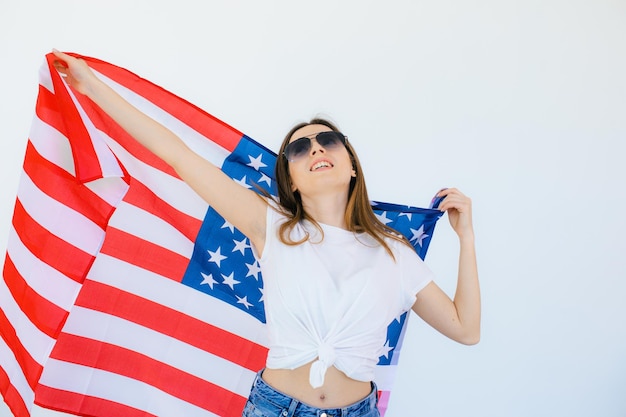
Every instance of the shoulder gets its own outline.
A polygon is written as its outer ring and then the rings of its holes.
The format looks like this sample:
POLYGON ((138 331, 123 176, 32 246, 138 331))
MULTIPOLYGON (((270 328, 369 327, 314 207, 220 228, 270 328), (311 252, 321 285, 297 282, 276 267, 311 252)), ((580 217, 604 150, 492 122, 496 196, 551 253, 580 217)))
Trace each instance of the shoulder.
POLYGON ((392 231, 393 237, 387 235, 383 238, 386 244, 395 252, 412 252, 416 254, 414 249, 407 239, 403 235, 396 231, 392 231))
POLYGON ((413 246, 406 240, 396 240, 386 236, 385 241, 390 248, 395 258, 396 263, 411 265, 423 264, 424 262, 420 257, 413 246))

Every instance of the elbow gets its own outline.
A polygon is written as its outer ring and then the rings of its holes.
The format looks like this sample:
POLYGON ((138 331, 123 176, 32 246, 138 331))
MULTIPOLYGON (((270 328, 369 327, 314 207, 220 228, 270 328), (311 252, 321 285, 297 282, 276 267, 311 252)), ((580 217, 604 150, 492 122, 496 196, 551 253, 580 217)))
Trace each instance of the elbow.
POLYGON ((463 344, 469 346, 478 344, 480 340, 481 336, 481 324, 480 315, 475 319, 469 320, 460 323, 461 327, 460 337, 458 341, 463 344))
POLYGON ((480 335, 478 332, 478 334, 466 337, 462 340, 460 342, 465 345, 470 346, 478 344, 480 340, 480 335))
POLYGON ((458 342, 464 345, 470 346, 478 344, 480 341, 480 330, 479 328, 469 332, 467 332, 461 336, 457 339, 458 342))

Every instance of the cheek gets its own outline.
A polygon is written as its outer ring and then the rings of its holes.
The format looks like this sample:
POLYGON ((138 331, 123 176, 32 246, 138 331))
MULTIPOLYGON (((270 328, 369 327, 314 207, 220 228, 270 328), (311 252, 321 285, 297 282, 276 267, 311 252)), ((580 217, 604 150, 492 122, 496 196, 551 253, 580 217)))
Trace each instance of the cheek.
POLYGON ((353 175, 354 173, 355 175, 355 170, 354 166, 355 166, 353 161, 347 152, 346 151, 346 155, 343 164, 352 177, 353 175))
POLYGON ((289 176, 288 180, 291 187, 292 192, 296 192, 298 188, 296 184, 297 182, 297 175, 294 176, 294 171, 292 168, 292 164, 289 164, 287 168, 288 172, 289 172, 289 176))

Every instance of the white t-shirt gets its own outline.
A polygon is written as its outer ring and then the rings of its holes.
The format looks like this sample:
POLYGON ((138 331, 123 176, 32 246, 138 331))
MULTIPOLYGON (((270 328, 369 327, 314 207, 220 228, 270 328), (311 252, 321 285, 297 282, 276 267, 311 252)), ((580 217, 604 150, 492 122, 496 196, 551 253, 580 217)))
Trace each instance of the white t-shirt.
POLYGON ((406 245, 391 239, 386 240, 395 255, 395 260, 368 234, 358 234, 339 228, 322 224, 323 239, 318 230, 309 222, 298 224, 291 233, 292 240, 297 241, 309 233, 311 238, 303 244, 290 246, 281 242, 278 235, 279 226, 284 222, 285 216, 268 206, 266 240, 260 263, 263 275, 265 308, 269 335, 269 350, 266 366, 272 369, 294 369, 315 360, 310 372, 310 383, 315 388, 323 385, 326 370, 333 365, 351 378, 362 381, 374 380, 374 370, 386 341, 387 325, 413 306, 417 293, 432 280, 433 274, 413 250, 406 245))

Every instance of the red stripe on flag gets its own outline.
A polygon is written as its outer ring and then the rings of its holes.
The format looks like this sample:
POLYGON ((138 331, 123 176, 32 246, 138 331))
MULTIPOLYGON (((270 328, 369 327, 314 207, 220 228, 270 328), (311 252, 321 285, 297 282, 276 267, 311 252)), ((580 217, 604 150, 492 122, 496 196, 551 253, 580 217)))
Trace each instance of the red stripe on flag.
POLYGON ((246 399, 212 383, 134 351, 99 341, 62 333, 59 337, 59 342, 51 354, 52 358, 94 368, 121 375, 146 383, 187 402, 222 416, 230 416, 241 415, 246 399), (237 410, 229 410, 223 409, 224 400, 229 397, 235 400, 237 410))
POLYGON ((24 313, 33 324, 40 330, 51 338, 55 338, 60 331, 69 313, 40 295, 29 286, 17 270, 14 264, 8 255, 5 258, 4 274, 5 282, 14 299, 24 313))
POLYGON ((267 354, 267 348, 195 318, 138 296, 98 282, 87 280, 83 286, 75 305, 113 315, 146 327, 223 358, 255 372, 264 366, 267 354))
POLYGON ((118 229, 111 227, 107 231, 106 237, 100 252, 126 262, 179 282, 181 282, 190 259, 171 251, 160 246, 118 229))
POLYGON ((26 211, 18 198, 15 205, 13 220, 13 225, 23 243, 33 255, 71 279, 79 283, 83 281, 85 276, 95 259, 94 257, 54 235, 35 221, 26 211))
POLYGON ((14 417, 29 417, 30 414, 19 392, 11 383, 9 378, 5 371, 0 366, 0 392, 4 398, 5 403, 11 411, 14 417))
POLYGON ((13 327, 2 309, 0 309, 0 334, 5 342, 11 349, 24 374, 24 376, 31 388, 34 389, 43 369, 41 365, 35 361, 35 360, 24 346, 18 336, 14 327, 13 327))
POLYGON ((132 184, 124 198, 124 201, 135 206, 143 209, 160 218, 168 223, 191 241, 195 241, 198 233, 202 225, 202 221, 186 214, 182 212, 160 198, 146 186, 138 181, 133 181, 132 184))
POLYGON ((62 204, 82 214, 104 230, 110 217, 115 208, 109 204, 88 188, 77 182, 71 174, 44 158, 39 154, 31 142, 28 142, 25 158, 24 167, 25 172, 41 191, 62 204))
POLYGON ((39 85, 39 91, 38 93, 35 111, 38 118, 55 129, 67 138, 67 136, 65 125, 56 105, 56 99, 54 93, 41 85, 39 85))
POLYGON ((232 152, 243 135, 240 131, 218 119, 191 103, 153 83, 125 69, 91 57, 82 57, 91 67, 148 100, 201 134, 226 149, 232 152))
POLYGON ((89 417, 98 416, 150 417, 158 417, 154 415, 144 411, 115 402, 103 399, 49 387, 42 385, 38 385, 36 392, 35 403, 45 408, 66 412, 71 412, 81 416, 89 417))
POLYGON ((81 116, 63 82, 60 75, 54 68, 52 63, 55 58, 51 53, 47 55, 50 73, 55 92, 56 104, 53 108, 59 110, 65 127, 65 131, 70 143, 76 171, 76 176, 80 181, 85 182, 97 179, 102 177, 102 173, 97 155, 94 148, 88 131, 84 124, 81 116))

